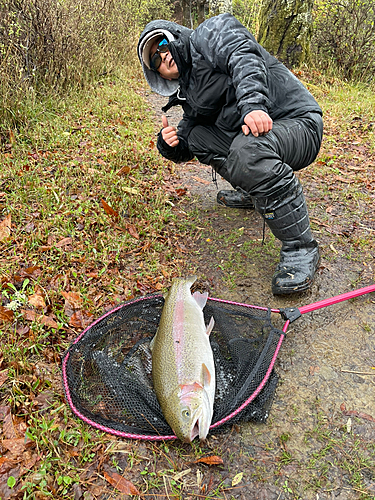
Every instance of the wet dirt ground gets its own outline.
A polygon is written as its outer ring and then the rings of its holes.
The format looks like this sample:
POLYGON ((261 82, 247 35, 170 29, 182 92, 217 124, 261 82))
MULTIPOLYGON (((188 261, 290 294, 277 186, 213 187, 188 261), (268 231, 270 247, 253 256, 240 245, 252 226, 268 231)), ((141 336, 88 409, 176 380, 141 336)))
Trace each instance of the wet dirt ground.
MULTIPOLYGON (((243 472, 242 481, 228 492, 226 498, 237 498, 274 500, 291 499, 351 500, 375 498, 374 442, 375 438, 375 315, 375 292, 305 314, 290 325, 276 364, 276 369, 280 380, 268 421, 266 425, 242 424, 230 433, 217 436, 214 441, 227 456, 232 456, 230 468, 216 472, 215 483, 243 472)), ((263 225, 260 216, 253 211, 227 209, 216 205, 217 188, 211 179, 211 168, 194 161, 176 166, 175 175, 178 183, 190 192, 189 208, 199 208, 202 220, 208 224, 196 246, 189 249, 192 263, 208 288, 211 296, 239 302, 275 308, 306 305, 374 283, 374 258, 367 263, 346 257, 352 250, 349 243, 337 249, 337 239, 317 223, 313 227, 315 235, 320 244, 321 259, 320 267, 311 290, 297 296, 273 297, 270 288, 271 279, 278 256, 277 244, 261 248, 263 225), (244 254, 241 260, 241 245, 250 240, 260 243, 252 257, 244 254), (228 236, 237 233, 242 235, 235 241, 228 236)), ((313 177, 301 175, 311 219, 317 221, 326 202, 318 200, 313 177)), ((156 120, 161 122, 161 108, 167 100, 150 92, 147 97, 156 120)), ((167 114, 170 124, 177 124, 181 116, 180 108, 172 108, 167 114)), ((222 179, 218 179, 219 189, 231 187, 222 179)), ((368 234, 375 248, 375 231, 370 229, 368 234)), ((266 242, 273 238, 266 230, 266 242)))

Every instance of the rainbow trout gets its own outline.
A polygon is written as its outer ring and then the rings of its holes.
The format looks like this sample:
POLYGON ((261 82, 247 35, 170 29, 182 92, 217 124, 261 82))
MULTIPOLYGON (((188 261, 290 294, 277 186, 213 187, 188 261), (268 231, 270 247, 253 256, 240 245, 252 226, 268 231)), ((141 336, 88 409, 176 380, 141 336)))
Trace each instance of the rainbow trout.
POLYGON ((215 369, 213 355, 209 340, 209 335, 214 325, 214 318, 211 319, 207 328, 204 323, 203 310, 208 296, 207 292, 203 294, 196 292, 192 295, 190 289, 196 278, 197 277, 177 278, 172 281, 172 285, 166 296, 158 329, 150 345, 152 353, 152 373, 154 389, 165 418, 177 437, 185 442, 191 442, 197 435, 201 439, 206 439, 212 418, 215 389, 215 369))

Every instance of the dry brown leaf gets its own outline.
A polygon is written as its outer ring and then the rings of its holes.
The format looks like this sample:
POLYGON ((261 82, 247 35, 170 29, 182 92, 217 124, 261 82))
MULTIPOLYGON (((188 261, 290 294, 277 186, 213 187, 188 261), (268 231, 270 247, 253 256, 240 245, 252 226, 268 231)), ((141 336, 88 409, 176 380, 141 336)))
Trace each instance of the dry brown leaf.
POLYGON ((27 310, 23 309, 25 310, 21 310, 25 319, 29 321, 38 321, 42 324, 48 327, 55 328, 53 329, 58 329, 58 325, 56 321, 51 317, 50 316, 38 315, 35 311, 31 310, 27 310))
POLYGON ((28 275, 39 276, 41 273, 41 268, 38 266, 31 266, 29 267, 24 269, 24 273, 28 275))
POLYGON ((121 175, 125 175, 130 173, 131 169, 129 166, 125 165, 118 171, 117 171, 116 175, 121 176, 121 175))
POLYGON ((16 455, 20 455, 25 449, 25 438, 19 438, 17 439, 5 439, 1 441, 1 445, 13 454, 16 455))
POLYGON ((13 439, 17 437, 13 422, 13 418, 10 409, 10 407, 6 408, 6 412, 4 416, 3 417, 3 433, 6 439, 13 439))
POLYGON ((56 249, 57 248, 60 248, 71 244, 72 243, 72 239, 71 237, 68 237, 64 238, 55 244, 56 249))
POLYGON ((79 309, 81 308, 83 304, 83 300, 81 296, 78 292, 68 292, 62 291, 61 293, 64 297, 67 303, 74 309, 79 309))
POLYGON ((193 179, 200 183, 207 185, 211 184, 211 182, 196 176, 192 176, 193 179))
POLYGON ((130 224, 128 224, 127 223, 126 228, 131 236, 135 238, 135 239, 139 239, 139 235, 134 226, 130 224))
POLYGON ((29 297, 28 299, 28 303, 33 306, 37 308, 41 308, 42 309, 46 307, 46 304, 44 298, 41 294, 37 292, 29 297))
POLYGON ((0 223, 0 241, 4 241, 10 237, 11 231, 11 214, 8 214, 0 223))
POLYGON ((3 420, 7 414, 9 414, 11 410, 10 407, 11 406, 0 406, 0 420, 3 420))
POLYGON ((309 370, 309 374, 312 376, 319 372, 320 371, 320 367, 318 366, 310 366, 309 370))
POLYGON ((0 321, 3 321, 12 322, 14 318, 14 312, 2 306, 0 306, 0 321))
POLYGON ((132 482, 127 480, 119 474, 114 472, 110 474, 104 471, 104 477, 110 484, 121 492, 128 495, 139 495, 141 494, 132 482))
POLYGON ((101 203, 105 211, 109 216, 113 217, 118 218, 119 215, 117 211, 116 211, 109 205, 107 203, 104 199, 101 199, 101 203))
POLYGON ((77 310, 71 317, 69 322, 70 323, 68 324, 74 328, 84 329, 85 328, 91 324, 93 320, 93 314, 90 313, 82 310, 77 310))
POLYGON ((208 465, 222 465, 224 464, 223 459, 217 456, 206 456, 208 457, 203 457, 195 461, 195 463, 204 463, 208 465))
POLYGON ((4 369, 6 370, 0 371, 0 387, 5 383, 8 378, 8 369, 4 369))

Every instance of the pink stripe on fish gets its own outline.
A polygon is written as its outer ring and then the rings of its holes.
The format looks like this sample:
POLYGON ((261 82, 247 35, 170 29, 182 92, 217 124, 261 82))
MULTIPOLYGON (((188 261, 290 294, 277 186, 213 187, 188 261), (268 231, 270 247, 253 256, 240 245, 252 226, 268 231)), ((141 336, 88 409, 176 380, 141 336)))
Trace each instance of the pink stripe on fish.
POLYGON ((182 287, 177 288, 175 312, 173 320, 173 342, 176 360, 177 368, 178 366, 178 382, 180 382, 182 369, 183 369, 182 356, 183 351, 184 347, 184 325, 185 319, 184 296, 184 291, 182 287))

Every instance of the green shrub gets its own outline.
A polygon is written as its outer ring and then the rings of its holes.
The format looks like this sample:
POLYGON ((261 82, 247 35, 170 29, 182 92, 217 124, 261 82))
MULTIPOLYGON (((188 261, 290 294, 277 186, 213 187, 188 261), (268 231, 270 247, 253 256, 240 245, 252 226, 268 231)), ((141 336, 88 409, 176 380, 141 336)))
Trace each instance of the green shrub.
POLYGON ((323 69, 333 68, 340 76, 350 80, 368 82, 373 81, 375 69, 375 3, 371 0, 321 0, 317 5, 315 11, 315 23, 312 44, 312 51, 314 55, 315 63, 323 69))
POLYGON ((114 71, 118 65, 135 63, 135 45, 139 31, 145 23, 154 18, 164 17, 169 18, 171 14, 168 2, 158 0, 0 0, 0 121, 2 130, 16 127, 27 119, 27 114, 42 94, 52 90, 59 93, 73 87, 82 87, 97 78, 114 71))

